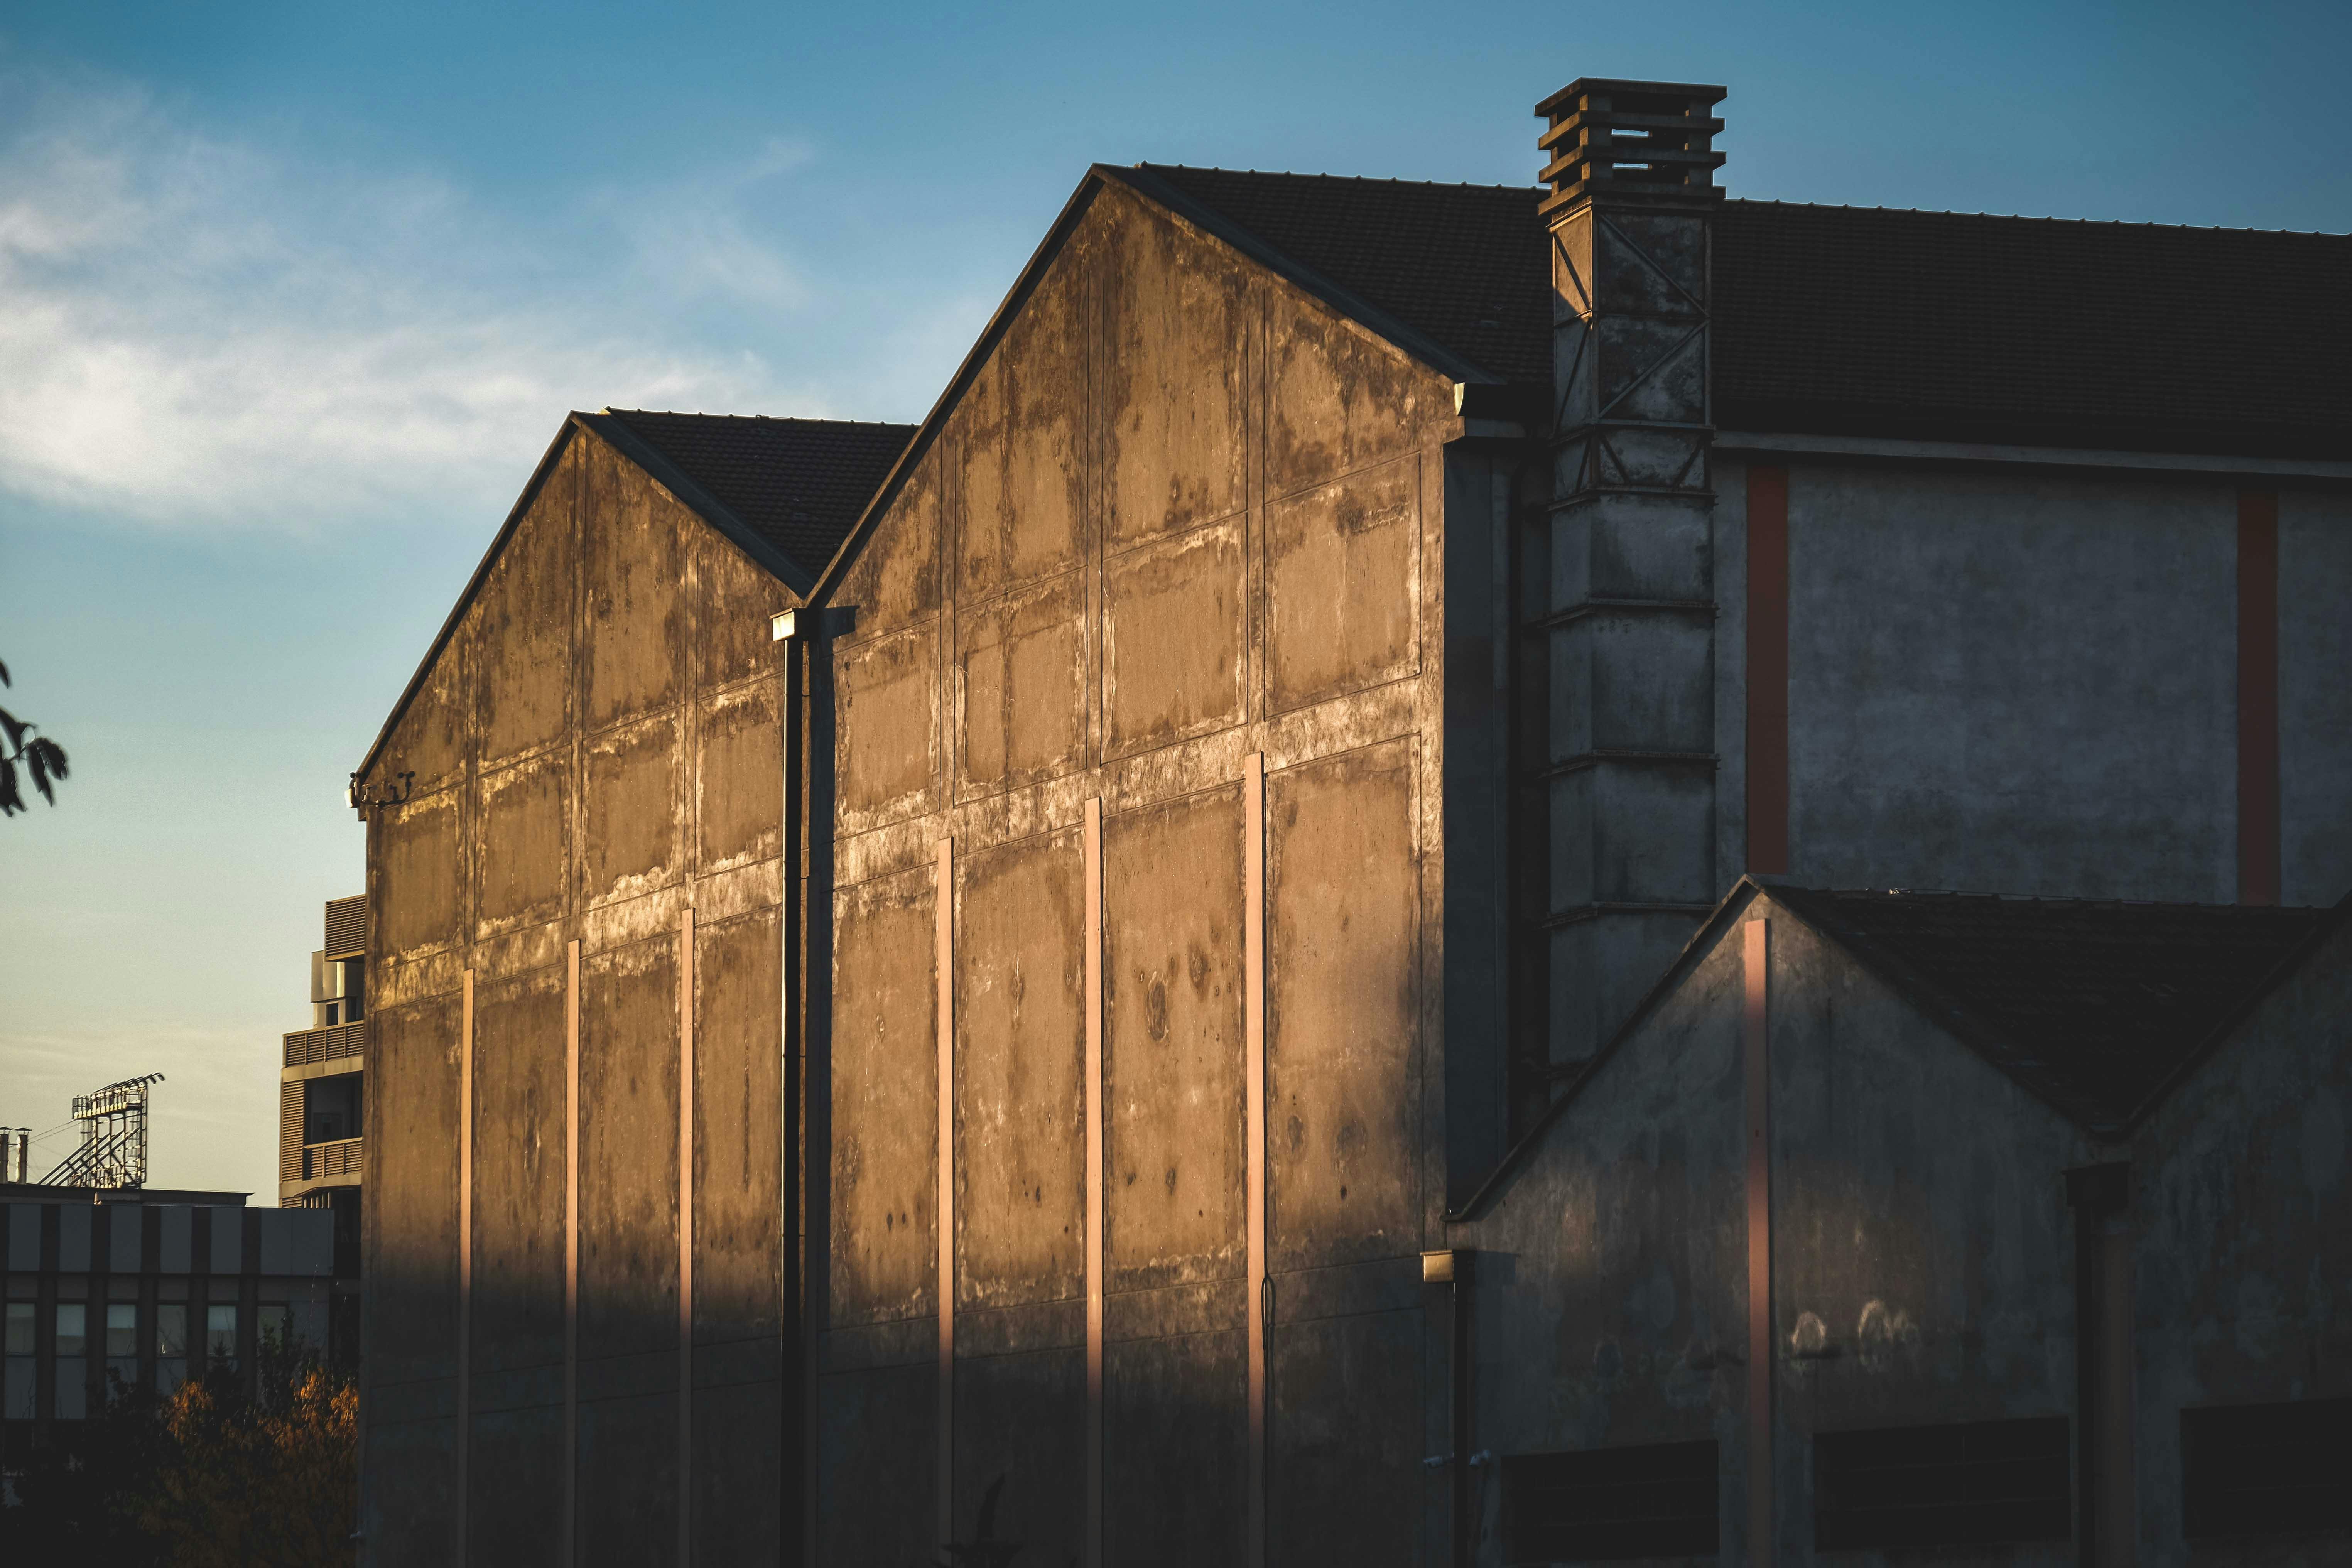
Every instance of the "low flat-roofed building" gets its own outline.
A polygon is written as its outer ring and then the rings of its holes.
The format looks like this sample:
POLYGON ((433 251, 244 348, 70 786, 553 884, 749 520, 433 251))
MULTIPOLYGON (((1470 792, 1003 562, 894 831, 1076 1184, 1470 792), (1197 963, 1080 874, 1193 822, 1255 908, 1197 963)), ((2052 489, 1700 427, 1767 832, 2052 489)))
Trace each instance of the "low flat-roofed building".
POLYGON ((66 1438, 119 1390, 167 1394, 216 1363, 250 1375, 272 1340, 341 1361, 356 1352, 355 1336, 338 1331, 337 1297, 356 1300, 356 1249, 337 1247, 333 1215, 326 1210, 247 1208, 244 1194, 154 1189, 115 1190, 0 1183, 0 1298, 5 1303, 5 1363, 0 1364, 0 1469, 11 1470, 36 1447, 66 1438))

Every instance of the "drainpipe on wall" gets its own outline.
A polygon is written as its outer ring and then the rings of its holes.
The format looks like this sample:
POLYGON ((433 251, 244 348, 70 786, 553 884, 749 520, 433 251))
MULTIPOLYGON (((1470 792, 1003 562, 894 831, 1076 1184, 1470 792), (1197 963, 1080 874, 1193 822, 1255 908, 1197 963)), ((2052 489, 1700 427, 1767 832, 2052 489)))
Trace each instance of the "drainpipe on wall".
POLYGON ((2128 1568, 2136 1560, 2136 1504, 2134 1431, 2134 1338, 2129 1213, 2131 1167, 2126 1161, 2070 1169, 2064 1173, 2069 1204, 2076 1217, 2076 1472, 2078 1561, 2082 1568, 2128 1568))
POLYGON ((1444 1458, 1450 1467, 1450 1560, 1454 1568, 1471 1568, 1474 1559, 1475 1522, 1472 1471, 1482 1457, 1472 1452, 1471 1407, 1473 1369, 1470 1352, 1471 1301, 1469 1297, 1475 1253, 1467 1249, 1428 1251, 1423 1255, 1424 1285, 1444 1285, 1446 1293, 1448 1333, 1449 1452, 1444 1458))

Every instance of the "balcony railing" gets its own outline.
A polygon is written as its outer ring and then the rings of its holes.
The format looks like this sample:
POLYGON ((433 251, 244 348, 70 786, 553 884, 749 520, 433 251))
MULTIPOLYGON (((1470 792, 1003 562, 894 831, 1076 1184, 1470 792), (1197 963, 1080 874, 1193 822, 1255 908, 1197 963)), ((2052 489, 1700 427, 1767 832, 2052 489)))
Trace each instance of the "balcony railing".
POLYGON ((284 1065, 289 1068, 364 1055, 369 1021, 362 1019, 352 1023, 286 1034, 284 1037, 284 1065))
POLYGON ((305 1145, 303 1151, 303 1180, 311 1180, 360 1175, 362 1172, 362 1138, 350 1139, 305 1145))

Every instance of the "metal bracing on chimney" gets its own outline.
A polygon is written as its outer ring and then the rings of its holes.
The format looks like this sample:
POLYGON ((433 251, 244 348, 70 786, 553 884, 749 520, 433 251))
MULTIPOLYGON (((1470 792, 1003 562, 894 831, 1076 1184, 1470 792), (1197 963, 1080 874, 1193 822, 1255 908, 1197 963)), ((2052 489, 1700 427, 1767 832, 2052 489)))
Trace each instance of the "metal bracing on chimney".
POLYGON ((1538 917, 1545 1027, 1517 1045, 1510 1099, 1517 1125, 1528 1125, 1565 1089, 1721 894, 1715 862, 1714 560, 1711 376, 1711 226, 1724 193, 1716 185, 1718 86, 1582 79, 1538 104, 1554 327, 1550 497, 1528 542, 1528 574, 1549 592, 1525 613, 1519 633, 1538 650, 1527 700, 1541 749, 1521 765, 1549 884, 1538 917))

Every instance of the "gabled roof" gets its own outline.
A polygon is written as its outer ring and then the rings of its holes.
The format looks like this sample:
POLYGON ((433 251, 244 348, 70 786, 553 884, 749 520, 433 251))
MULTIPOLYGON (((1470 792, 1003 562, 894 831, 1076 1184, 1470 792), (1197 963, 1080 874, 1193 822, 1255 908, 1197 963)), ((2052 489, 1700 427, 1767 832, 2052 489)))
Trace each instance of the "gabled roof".
POLYGON ((916 428, 893 424, 608 410, 569 415, 503 521, 355 772, 365 779, 491 570, 577 431, 587 429, 608 442, 803 600, 916 428))
POLYGON ((1143 164, 1139 169, 1265 241, 1269 247, 1410 325, 1507 384, 1548 384, 1551 374, 1551 307, 1545 232, 1537 216, 1538 189, 1421 183, 1143 164))
POLYGON ((1730 201, 1716 231, 1716 422, 1725 428, 2272 456, 2352 458, 2352 237, 1730 201))
POLYGON ((2127 1128, 2332 916, 2325 910, 2098 901, 1898 891, 1831 891, 1775 885, 1772 898, 1835 941, 2013 1079, 2096 1136, 2116 1136, 2127 1128))
POLYGON ((623 426, 740 521, 791 559, 812 583, 835 553, 916 429, 912 425, 608 409, 604 419, 623 426))
POLYGON ((2329 910, 2058 900, 1939 892, 1809 889, 1775 878, 1746 876, 1708 915, 1678 956, 1540 1120, 1510 1147, 1474 1193, 1446 1215, 1451 1222, 1475 1219, 1495 1200, 1604 1064, 1622 1047, 1759 898, 1767 898, 1840 946, 1956 1037, 2096 1139, 2126 1137, 2346 920, 2352 919, 2352 894, 2329 910))
MULTIPOLYGON (((2054 220, 1729 200, 1714 221, 1713 371, 1717 425, 1730 429, 2262 456, 2352 458, 2352 237, 2054 220)), ((1172 191, 1507 384, 1548 384, 1551 303, 1539 188, 1449 185, 1144 164, 1133 184, 1172 191)))

